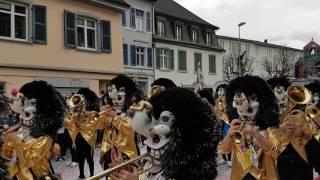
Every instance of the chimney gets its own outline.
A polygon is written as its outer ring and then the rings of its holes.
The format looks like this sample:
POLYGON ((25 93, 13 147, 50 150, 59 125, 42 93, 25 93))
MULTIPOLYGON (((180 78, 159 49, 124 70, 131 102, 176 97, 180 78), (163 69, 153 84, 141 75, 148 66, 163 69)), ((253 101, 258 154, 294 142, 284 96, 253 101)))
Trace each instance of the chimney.
POLYGON ((266 39, 265 38, 264 43, 268 43, 268 39, 266 39))

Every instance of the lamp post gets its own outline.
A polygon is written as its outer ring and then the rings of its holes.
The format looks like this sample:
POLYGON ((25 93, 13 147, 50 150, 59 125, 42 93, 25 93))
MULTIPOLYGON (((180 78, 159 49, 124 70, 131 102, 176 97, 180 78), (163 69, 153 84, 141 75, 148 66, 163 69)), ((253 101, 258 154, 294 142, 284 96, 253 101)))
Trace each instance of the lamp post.
POLYGON ((246 24, 246 22, 240 22, 238 25, 239 40, 238 38, 239 42, 239 51, 238 62, 238 66, 239 76, 242 76, 242 63, 240 58, 241 54, 241 46, 240 31, 240 27, 246 24))

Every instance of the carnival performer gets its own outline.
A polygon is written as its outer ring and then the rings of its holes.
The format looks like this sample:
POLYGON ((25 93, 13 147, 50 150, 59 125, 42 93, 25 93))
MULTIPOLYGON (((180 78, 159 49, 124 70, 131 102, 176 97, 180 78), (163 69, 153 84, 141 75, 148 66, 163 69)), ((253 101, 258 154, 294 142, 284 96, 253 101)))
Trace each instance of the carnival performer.
MULTIPOLYGON (((7 98, 1 94, 0 95, 0 122, 5 122, 5 118, 8 114, 8 109, 9 103, 7 98)), ((0 180, 6 180, 7 178, 7 168, 5 159, 3 158, 1 154, 0 155, 0 180)), ((2 152, 2 147, 3 143, 1 137, 0 139, 0 152, 2 152)), ((1 136, 1 132, 0 134, 1 136)))
MULTIPOLYGON (((227 85, 228 84, 222 84, 218 86, 215 93, 215 99, 216 97, 214 109, 218 120, 219 120, 222 122, 222 126, 223 136, 224 138, 226 136, 228 131, 230 127, 230 123, 226 113, 225 91, 227 85)), ((232 164, 231 159, 231 153, 227 154, 222 154, 222 161, 221 159, 218 163, 218 165, 222 165, 227 164, 227 166, 231 168, 232 164)))
POLYGON ((125 158, 131 158, 137 156, 138 154, 135 137, 135 133, 131 126, 131 124, 127 112, 128 108, 132 105, 132 97, 134 93, 136 97, 140 94, 133 80, 128 77, 123 75, 120 75, 111 80, 111 81, 107 88, 108 95, 111 100, 112 98, 113 110, 111 114, 111 112, 105 117, 110 119, 104 130, 104 133, 102 141, 102 146, 100 160, 100 164, 105 168, 103 169, 108 169, 111 162, 111 146, 118 150, 116 151, 122 153, 125 158))
POLYGON ((246 75, 247 76, 239 77, 231 81, 226 90, 226 104, 228 116, 231 121, 230 128, 226 136, 220 145, 221 152, 227 154, 232 152, 233 156, 231 175, 231 180, 259 180, 263 179, 270 180, 274 180, 278 179, 275 161, 278 155, 278 147, 279 141, 277 138, 278 127, 279 121, 278 116, 279 110, 277 105, 275 96, 270 88, 264 80, 258 77, 246 75))
POLYGON ((305 147, 311 137, 311 131, 306 120, 304 111, 304 107, 308 100, 303 99, 304 102, 294 102, 293 98, 300 96, 302 97, 307 96, 306 91, 304 93, 302 87, 298 86, 296 90, 292 90, 290 81, 285 78, 279 77, 281 78, 273 78, 268 80, 269 84, 273 89, 279 106, 281 110, 280 118, 279 133, 279 145, 280 149, 278 158, 277 159, 277 167, 279 175, 280 180, 284 180, 288 179, 297 180, 302 179, 313 180, 313 175, 312 166, 310 165, 307 153, 305 147))
MULTIPOLYGON (((130 107, 133 111, 132 124, 136 131, 148 138, 144 141, 148 148, 148 152, 155 161, 151 170, 139 177, 136 171, 130 172, 124 169, 113 173, 111 177, 116 180, 129 179, 135 179, 161 180, 166 179, 187 180, 213 180, 217 175, 217 165, 216 161, 217 153, 217 147, 219 139, 219 133, 213 130, 217 128, 215 122, 215 116, 212 116, 213 112, 212 108, 205 103, 192 92, 183 88, 170 88, 151 97, 150 102, 141 101, 139 105, 130 107)), ((151 163, 147 162, 144 167, 149 167, 151 163)))
POLYGON ((320 84, 315 82, 305 85, 305 87, 311 92, 312 96, 312 97, 307 107, 313 107, 316 112, 306 112, 307 116, 310 118, 308 122, 309 123, 313 133, 312 139, 307 143, 305 147, 310 164, 315 168, 315 170, 318 174, 320 177, 320 125, 320 84), (315 117, 310 117, 310 116, 314 116, 315 117))
POLYGON ((149 93, 149 97, 153 96, 163 91, 173 88, 177 88, 176 84, 171 80, 166 78, 159 78, 157 79, 151 84, 151 88, 149 93))
POLYGON ((97 129, 101 129, 105 123, 100 117, 98 113, 100 111, 99 106, 99 100, 97 95, 91 90, 87 88, 82 88, 74 95, 70 99, 69 106, 73 109, 73 113, 65 117, 64 124, 70 135, 73 143, 76 149, 76 156, 78 160, 80 173, 79 178, 85 178, 84 169, 84 165, 85 159, 89 166, 90 176, 94 176, 94 162, 93 158, 94 154, 94 150, 96 145, 96 141, 97 129))
POLYGON ((63 125, 64 107, 61 101, 55 88, 43 81, 33 81, 22 86, 19 92, 13 100, 11 106, 12 110, 19 114, 20 114, 21 123, 10 128, 2 134, 5 142, 3 153, 5 157, 12 160, 8 166, 8 169, 10 173, 10 178, 22 180, 56 179, 60 178, 55 175, 50 162, 51 155, 55 152, 54 146, 53 145, 57 130, 63 125))

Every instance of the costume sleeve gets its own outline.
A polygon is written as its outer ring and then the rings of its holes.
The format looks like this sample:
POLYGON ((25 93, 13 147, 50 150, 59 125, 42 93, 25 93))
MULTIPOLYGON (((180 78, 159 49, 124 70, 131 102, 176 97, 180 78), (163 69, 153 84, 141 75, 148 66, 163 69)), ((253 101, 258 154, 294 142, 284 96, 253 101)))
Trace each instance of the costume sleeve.
POLYGON ((118 116, 119 117, 114 118, 113 120, 113 124, 117 130, 118 129, 121 132, 126 135, 129 135, 132 130, 133 132, 133 130, 130 123, 129 118, 125 117, 126 118, 122 118, 118 116))
POLYGON ((73 122, 74 124, 73 116, 71 115, 65 115, 64 120, 64 126, 67 130, 68 129, 72 128, 73 122))
POLYGON ((97 120, 96 125, 96 129, 103 129, 107 128, 108 124, 108 121, 109 123, 111 117, 108 116, 107 112, 104 113, 103 111, 102 114, 99 114, 97 120))
POLYGON ((280 132, 279 128, 268 128, 266 131, 266 138, 271 142, 273 146, 269 151, 265 152, 267 156, 268 155, 270 156, 274 159, 277 159, 280 153, 281 144, 280 139, 280 132))

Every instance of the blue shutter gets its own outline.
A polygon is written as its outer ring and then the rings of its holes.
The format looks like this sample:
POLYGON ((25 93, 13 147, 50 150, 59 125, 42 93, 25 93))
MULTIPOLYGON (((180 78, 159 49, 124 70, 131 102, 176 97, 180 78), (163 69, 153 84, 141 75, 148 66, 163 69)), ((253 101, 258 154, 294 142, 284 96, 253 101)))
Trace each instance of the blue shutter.
POLYGON ((150 12, 147 12, 146 21, 146 30, 147 32, 151 32, 151 16, 150 12))
POLYGON ((131 66, 136 66, 136 46, 132 45, 131 46, 130 50, 131 52, 131 66))
POLYGON ((147 67, 153 67, 152 54, 152 48, 147 48, 147 67))
POLYGON ((128 65, 128 45, 127 44, 123 44, 123 59, 124 65, 128 65))
POLYGON ((134 29, 136 28, 135 21, 135 9, 133 8, 131 8, 130 15, 130 27, 134 29))

